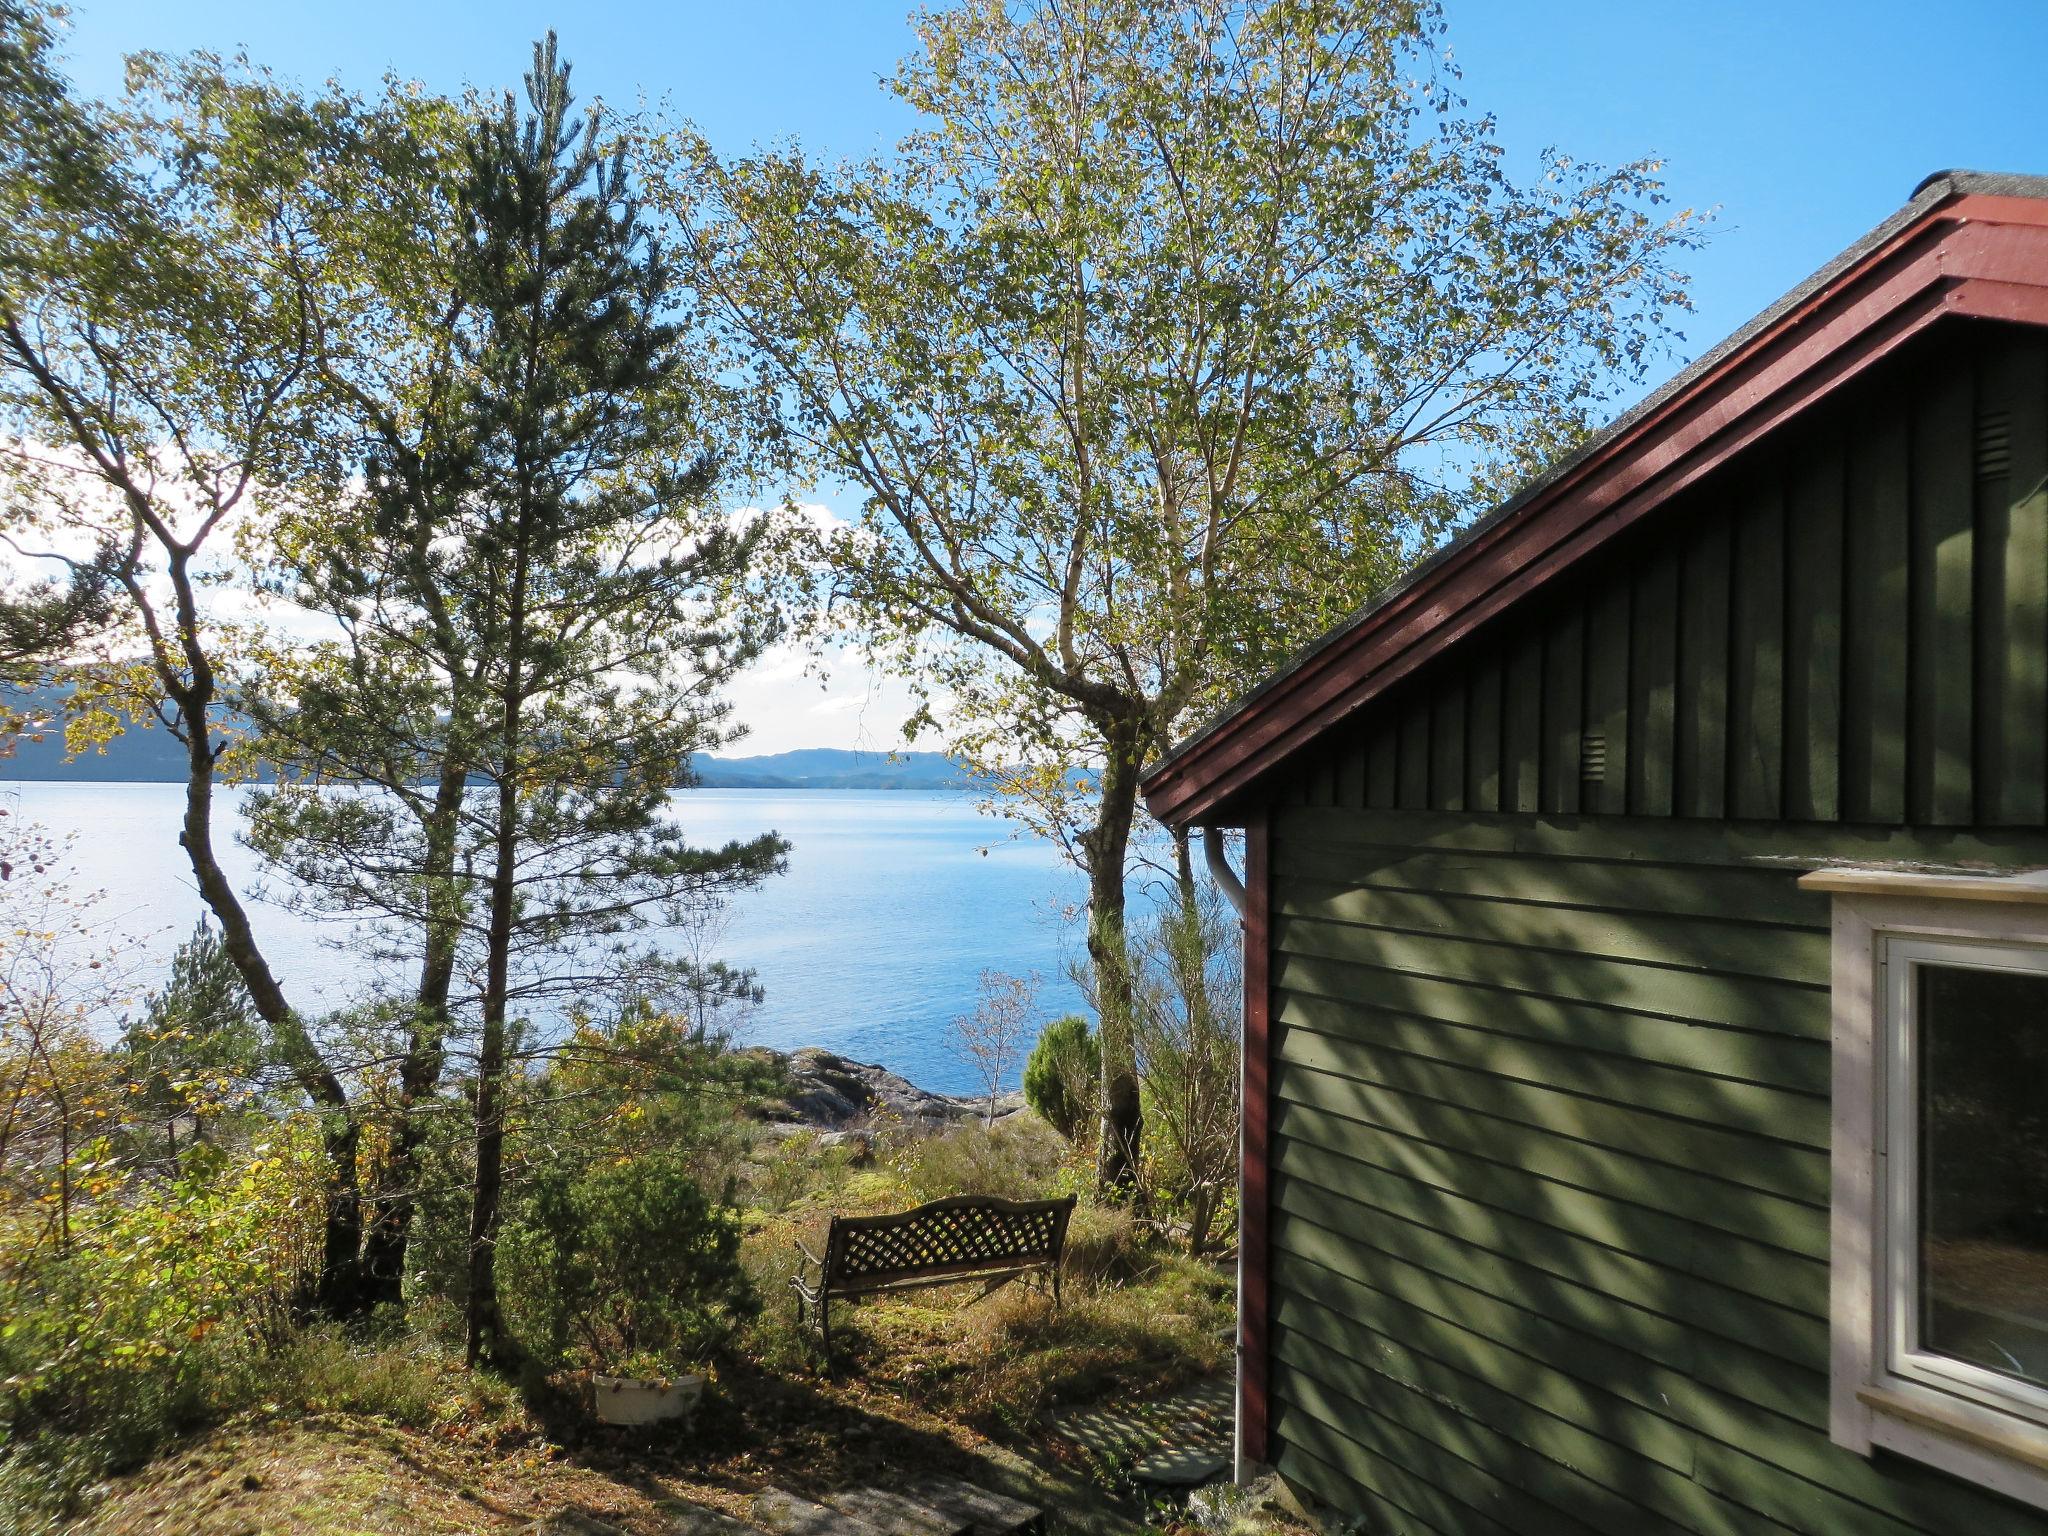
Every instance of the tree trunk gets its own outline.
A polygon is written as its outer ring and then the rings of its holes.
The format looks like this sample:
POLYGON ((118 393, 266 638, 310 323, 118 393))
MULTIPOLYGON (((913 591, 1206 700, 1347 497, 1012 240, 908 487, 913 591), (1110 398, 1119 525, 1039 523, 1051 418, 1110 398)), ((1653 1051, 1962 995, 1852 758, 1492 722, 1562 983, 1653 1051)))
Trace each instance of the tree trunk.
POLYGON ((378 1175, 373 1219, 364 1244, 364 1280, 369 1306, 402 1306, 405 1265, 411 1224, 416 1212, 419 1152, 426 1136, 421 1104, 435 1091, 445 1066, 450 997, 459 936, 459 894, 454 888, 454 865, 458 824, 467 777, 465 762, 445 758, 425 842, 429 915, 414 1012, 399 1073, 399 1099, 386 1156, 378 1175))
POLYGON ((504 1133, 502 1093, 505 1062, 512 904, 516 896, 516 847, 517 792, 509 772, 498 785, 497 846, 491 885, 482 1030, 475 1101, 476 1159, 470 1232, 467 1360, 473 1366, 484 1360, 501 1363, 507 1352, 495 1283, 495 1244, 500 1224, 504 1133))
POLYGON ((529 559, 526 517, 522 514, 509 593, 505 682, 500 695, 495 842, 489 897, 485 983, 475 1105, 476 1161, 470 1234, 467 1358, 471 1367, 483 1360, 509 1365, 514 1351, 503 1329, 496 1288, 495 1245, 500 1225, 504 1137, 503 1102, 511 940, 517 889, 517 847, 524 691, 525 598, 529 559))
POLYGON ((357 1166, 360 1130, 342 1083, 313 1047, 256 944, 247 913, 217 860, 211 837, 213 765, 205 713, 178 700, 188 738, 188 777, 181 840, 203 899, 222 926, 224 949, 236 966, 258 1012, 284 1050, 292 1075, 323 1116, 323 1145, 329 1168, 320 1271, 316 1282, 315 1303, 324 1314, 341 1320, 359 1315, 365 1303, 360 1278, 362 1215, 357 1166))
POLYGON ((191 675, 184 680, 160 657, 157 671, 183 728, 187 776, 180 840, 201 895, 221 927, 223 947, 240 974, 256 1010, 285 1054, 285 1064, 323 1117, 323 1146, 329 1165, 321 1264, 315 1291, 316 1306, 327 1315, 342 1320, 359 1315, 365 1306, 361 1275, 362 1211, 357 1163, 361 1131, 340 1078, 323 1059, 288 1002, 257 943, 246 910, 217 859, 212 836, 214 759, 208 714, 215 699, 215 679, 200 643, 197 609, 186 557, 173 553, 169 571, 175 599, 180 643, 191 675))
POLYGON ((1095 823, 1080 839, 1089 878, 1087 949, 1096 980, 1102 1051, 1101 1132, 1098 1151, 1098 1180, 1104 1191, 1136 1187, 1143 1125, 1133 1039, 1135 996, 1126 935, 1126 861, 1136 806, 1140 765, 1137 730, 1129 722, 1117 722, 1103 732, 1108 745, 1095 823))
POLYGON ((1178 827, 1171 830, 1175 854, 1175 874, 1176 890, 1181 909, 1185 913, 1195 912, 1198 901, 1198 889, 1194 870, 1191 843, 1192 833, 1188 827, 1178 827))
POLYGON ((1205 1181, 1196 1185, 1191 1193, 1189 1212, 1189 1251, 1191 1257, 1200 1258, 1207 1252, 1209 1234, 1217 1202, 1218 1189, 1216 1183, 1205 1181))
POLYGON ((505 1020, 502 1007, 486 1011, 483 1023, 474 1106, 476 1153, 469 1245, 466 1359, 472 1367, 485 1360, 496 1362, 504 1358, 505 1346, 495 1280, 495 1244, 500 1222, 503 1157, 502 1079, 505 1055, 505 1020))

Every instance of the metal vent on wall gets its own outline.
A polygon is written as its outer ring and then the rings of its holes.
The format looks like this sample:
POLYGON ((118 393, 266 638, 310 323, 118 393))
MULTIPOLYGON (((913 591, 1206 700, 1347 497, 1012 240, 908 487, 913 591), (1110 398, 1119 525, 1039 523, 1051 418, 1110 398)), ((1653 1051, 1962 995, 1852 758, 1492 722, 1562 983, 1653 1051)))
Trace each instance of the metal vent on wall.
POLYGON ((2011 460, 2011 413, 2007 411, 1983 411, 1978 414, 1975 432, 1975 458, 1976 476, 1980 479, 2002 479, 2008 474, 2011 460))
POLYGON ((1581 757, 1580 776, 1583 781, 1604 781, 1607 758, 1607 744, 1604 732, 1592 731, 1583 733, 1581 737, 1581 757))

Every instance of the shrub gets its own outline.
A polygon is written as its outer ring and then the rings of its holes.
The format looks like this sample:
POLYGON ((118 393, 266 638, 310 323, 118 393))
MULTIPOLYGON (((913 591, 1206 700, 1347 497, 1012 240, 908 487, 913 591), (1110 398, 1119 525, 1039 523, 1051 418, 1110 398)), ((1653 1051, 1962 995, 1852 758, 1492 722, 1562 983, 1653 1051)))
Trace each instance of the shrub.
POLYGON ((750 1202, 765 1211, 776 1212, 818 1203, 832 1203, 846 1181, 858 1154, 850 1145, 823 1146, 818 1132, 806 1129, 780 1136, 762 1135, 755 1150, 760 1161, 747 1168, 746 1193, 750 1202))
POLYGON ((741 1348, 753 1364, 773 1373, 808 1373, 816 1368, 815 1332, 797 1322, 789 1282, 804 1268, 794 1241, 805 1233, 806 1222, 793 1218, 765 1216, 757 1213, 750 1216, 741 1255, 756 1293, 765 1303, 745 1327, 741 1348))
POLYGON ((1190 1252, 1204 1253, 1219 1214, 1227 1211, 1238 1161, 1241 983, 1236 935, 1212 889, 1195 902, 1165 912, 1135 937, 1130 950, 1136 1006, 1131 1029, 1144 1109, 1147 1160, 1143 1175, 1154 1205, 1186 1211, 1190 1252))
POLYGON ((124 1069, 135 1084, 130 1112, 148 1127, 164 1155, 175 1158, 180 1146, 180 1122, 190 1122, 192 1138, 205 1139, 210 1123, 253 1103, 265 1053, 262 1029, 241 978, 217 932, 204 919, 173 954, 165 986, 149 998, 144 1018, 125 1024, 122 1045, 129 1058, 124 1069))
POLYGON ((724 1344, 735 1322, 752 1314, 757 1305, 739 1258, 740 1221, 727 1196, 714 1201, 691 1174, 686 1153, 659 1147, 636 1154, 606 1157, 585 1165, 556 1164, 537 1175, 499 1241, 499 1270, 508 1325, 525 1349, 546 1367, 587 1366, 623 1373, 659 1374, 708 1357, 724 1344))
POLYGON ((1068 1232, 1064 1261, 1066 1280, 1079 1291, 1128 1284, 1139 1279, 1157 1263, 1149 1231, 1139 1224, 1128 1208, 1085 1201, 1077 1205, 1068 1232))
POLYGON ((473 1177, 473 1131, 468 1104, 452 1093, 415 1112, 422 1140, 415 1152, 418 1190, 407 1248, 404 1299, 408 1316, 423 1305, 446 1304, 460 1314, 468 1299, 470 1188, 473 1177))
POLYGON ((990 1128, 970 1124, 939 1135, 915 1136, 897 1146, 891 1161, 908 1196, 920 1202, 958 1194, 993 1195, 1016 1199, 1043 1198, 1060 1171, 1062 1146, 1046 1129, 1021 1117, 1012 1117, 990 1128))
POLYGON ((182 1153, 174 1182, 156 1182, 114 1165, 103 1141, 78 1148, 68 1162, 69 1179, 87 1197, 74 1205, 60 1240, 0 1255, 0 1504, 62 1510, 103 1473, 138 1459, 174 1434, 233 1405, 289 1330, 289 1307, 317 1259, 325 1166, 315 1123, 299 1118, 276 1126, 270 1141, 239 1157, 200 1143, 182 1153))
POLYGON ((0 1331, 15 1362, 0 1402, 0 1424, 14 1427, 94 1418, 94 1402, 110 1410, 144 1390, 196 1370, 192 1346, 218 1333, 252 1344, 273 1344, 287 1334, 289 1306, 317 1255, 321 1199, 318 1141, 281 1126, 277 1145, 262 1145, 244 1162, 201 1146, 186 1155, 184 1176, 168 1187, 103 1192, 100 1204, 74 1218, 68 1243, 6 1273, 10 1318, 0 1331))
POLYGON ((1019 977, 984 968, 980 974, 977 1004, 972 1012, 955 1018, 952 1024, 953 1046, 956 1055, 973 1070, 986 1093, 985 1125, 993 1126, 1001 1090, 1011 1071, 1035 1013, 1040 980, 1036 973, 1019 977))
POLYGON ((307 1328, 250 1374, 246 1397, 317 1412, 334 1411, 377 1417, 422 1432, 454 1421, 511 1418, 520 1411, 516 1385, 499 1376, 465 1369, 461 1352, 461 1320, 454 1310, 428 1306, 402 1331, 369 1340, 331 1323, 307 1328))
POLYGON ((1101 1065, 1101 1046, 1086 1017, 1068 1014, 1046 1025, 1025 1066, 1022 1085, 1026 1102, 1071 1142, 1081 1136, 1094 1119, 1101 1065))

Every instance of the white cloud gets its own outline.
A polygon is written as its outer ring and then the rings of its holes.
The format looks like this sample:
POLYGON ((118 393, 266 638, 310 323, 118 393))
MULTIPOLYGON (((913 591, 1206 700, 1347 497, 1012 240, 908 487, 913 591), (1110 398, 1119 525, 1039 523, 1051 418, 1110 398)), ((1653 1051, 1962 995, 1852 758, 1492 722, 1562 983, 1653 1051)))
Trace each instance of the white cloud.
MULTIPOLYGON (((825 504, 814 501, 776 509, 777 515, 796 519, 822 534, 830 534, 855 528, 856 524, 825 504)), ((768 510, 756 504, 732 509, 725 517, 728 527, 741 532, 768 514, 768 510)))
MULTIPOLYGON (((793 646, 774 647, 727 690, 737 718, 750 732, 725 755, 760 755, 812 747, 883 751, 903 748, 902 726, 916 706, 904 682, 873 669, 855 652, 836 649, 817 659, 793 646)), ((920 748, 938 744, 919 742, 920 748)))
MULTIPOLYGON (((737 719, 750 733, 726 751, 726 755, 763 755, 806 748, 884 751, 904 748, 903 726, 917 706, 906 684, 872 666, 851 646, 827 646, 822 654, 798 645, 772 646, 727 689, 737 719)), ((822 535, 848 532, 858 525, 828 505, 813 500, 785 510, 822 535)), ((742 528, 765 513, 756 506, 735 509, 728 515, 733 526, 742 528)), ((918 742, 920 749, 939 745, 935 740, 918 742)))
MULTIPOLYGON (((796 645, 773 646, 737 679, 728 692, 737 719, 750 733, 726 751, 730 754, 757 755, 809 747, 883 751, 903 748, 902 726, 917 706, 905 683, 880 672, 849 647, 829 647, 821 656, 796 645)), ((200 591, 209 621, 263 627, 284 643, 311 643, 340 637, 338 622, 277 597, 253 592, 237 581, 207 581, 200 591)), ((59 569, 53 562, 29 560, 0 543, 0 575, 16 580, 45 578, 59 569)), ((854 525, 824 504, 808 503, 793 510, 820 533, 848 529, 854 525)), ((93 536, 72 527, 43 530, 51 545, 74 557, 90 551, 93 536)), ((206 563, 208 576, 223 576, 234 564, 225 535, 218 553, 206 563)), ((736 526, 761 515, 759 508, 742 508, 729 515, 736 526)), ((150 584, 162 586, 160 572, 150 584)))

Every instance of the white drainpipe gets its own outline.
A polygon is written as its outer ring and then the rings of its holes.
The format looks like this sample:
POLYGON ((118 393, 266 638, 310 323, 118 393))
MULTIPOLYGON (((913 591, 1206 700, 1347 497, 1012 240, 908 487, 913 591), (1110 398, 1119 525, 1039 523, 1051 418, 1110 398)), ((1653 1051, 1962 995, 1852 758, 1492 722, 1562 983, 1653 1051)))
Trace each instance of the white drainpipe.
MULTIPOLYGON (((1237 1294, 1240 1337, 1233 1351, 1236 1363, 1236 1400, 1233 1413, 1233 1480, 1240 1485, 1251 1481, 1264 1470, 1246 1461, 1243 1444, 1243 1376, 1242 1322, 1244 1315, 1244 1279, 1242 1245, 1240 1244, 1237 1294)), ((1247 896, 1243 881, 1227 860, 1223 832, 1219 827, 1210 826, 1203 829, 1205 859, 1211 877, 1241 919, 1245 916, 1247 896)), ((1240 1213, 1243 1207, 1242 1161, 1240 1167, 1240 1213)), ((1240 1094, 1243 1102, 1242 1052, 1240 1094)))
POLYGON ((1203 839, 1206 862, 1210 875, 1241 919, 1245 913, 1246 894, 1243 882, 1227 861, 1223 832, 1219 827, 1210 826, 1203 829, 1203 839))

